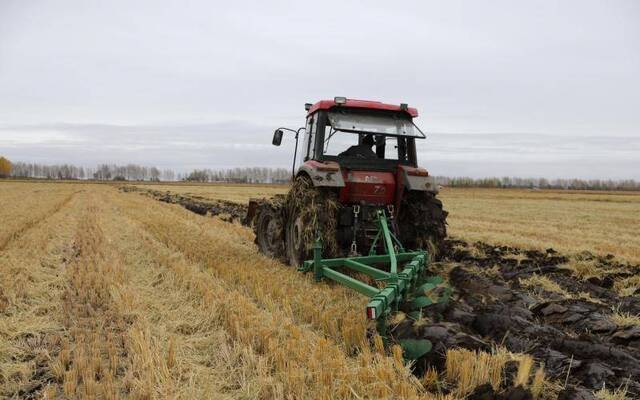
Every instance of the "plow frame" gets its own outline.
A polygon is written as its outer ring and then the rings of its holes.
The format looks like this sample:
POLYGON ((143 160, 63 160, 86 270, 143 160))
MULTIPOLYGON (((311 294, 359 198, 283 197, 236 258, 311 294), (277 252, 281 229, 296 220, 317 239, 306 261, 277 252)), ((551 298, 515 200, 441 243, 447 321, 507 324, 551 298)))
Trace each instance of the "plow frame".
POLYGON ((324 277, 354 290, 370 298, 366 308, 366 315, 368 319, 376 321, 376 329, 386 343, 387 339, 387 317, 392 312, 398 311, 399 305, 411 300, 418 303, 420 307, 438 302, 423 296, 413 299, 416 289, 430 290, 434 288, 442 281, 438 279, 428 279, 420 288, 416 288, 417 282, 424 282, 426 268, 430 261, 429 254, 425 251, 404 251, 399 241, 390 230, 388 221, 384 211, 378 210, 377 217, 379 233, 367 256, 360 256, 326 259, 322 258, 322 243, 320 237, 315 241, 313 249, 314 259, 303 262, 300 271, 313 271, 315 280, 320 282, 324 277), (384 288, 378 288, 336 270, 336 268, 344 268, 367 275, 377 281, 387 282, 384 288), (384 245, 385 254, 376 254, 376 242, 380 237, 384 245), (388 272, 372 265, 388 267, 388 272), (398 265, 404 263, 402 270, 398 272, 398 265))

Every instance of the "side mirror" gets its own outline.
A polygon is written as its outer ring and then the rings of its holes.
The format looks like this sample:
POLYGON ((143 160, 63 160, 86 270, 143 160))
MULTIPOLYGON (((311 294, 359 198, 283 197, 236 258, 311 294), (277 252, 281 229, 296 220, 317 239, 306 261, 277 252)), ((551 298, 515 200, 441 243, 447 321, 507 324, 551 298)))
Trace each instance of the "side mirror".
POLYGON ((274 133, 272 143, 275 146, 280 146, 282 141, 283 133, 283 131, 279 129, 277 129, 274 133))

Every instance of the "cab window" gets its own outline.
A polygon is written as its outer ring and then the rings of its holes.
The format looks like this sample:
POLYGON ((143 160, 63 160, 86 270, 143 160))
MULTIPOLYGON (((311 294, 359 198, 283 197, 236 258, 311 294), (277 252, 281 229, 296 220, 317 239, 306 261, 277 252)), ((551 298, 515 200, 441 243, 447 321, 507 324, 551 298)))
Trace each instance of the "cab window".
POLYGON ((307 118, 307 123, 305 128, 304 139, 300 153, 303 162, 313 158, 314 153, 316 130, 317 132, 317 125, 315 116, 312 115, 307 118))

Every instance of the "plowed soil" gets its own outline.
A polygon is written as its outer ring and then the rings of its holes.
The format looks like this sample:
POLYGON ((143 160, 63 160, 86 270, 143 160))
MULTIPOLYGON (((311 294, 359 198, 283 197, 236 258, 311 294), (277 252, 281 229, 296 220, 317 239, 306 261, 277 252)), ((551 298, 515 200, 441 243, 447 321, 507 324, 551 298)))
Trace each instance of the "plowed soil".
POLYGON ((247 211, 247 206, 229 201, 209 199, 194 195, 184 195, 173 193, 168 191, 164 192, 156 190, 146 189, 140 189, 134 186, 124 186, 120 188, 124 192, 139 192, 163 202, 173 204, 178 204, 191 211, 199 215, 203 215, 216 216, 227 222, 243 221, 247 211))
POLYGON ((407 319, 397 326, 394 334, 399 338, 416 337, 429 339, 436 343, 436 349, 417 366, 424 370, 429 364, 440 367, 444 364, 443 349, 453 346, 476 349, 486 349, 498 342, 512 351, 530 354, 543 363, 548 376, 570 383, 566 393, 577 391, 585 393, 602 388, 628 386, 630 393, 640 394, 640 325, 618 326, 611 319, 612 311, 636 315, 640 314, 640 298, 636 296, 621 297, 612 288, 614 281, 620 277, 640 273, 640 266, 619 263, 612 257, 591 256, 603 270, 614 270, 618 272, 605 274, 604 279, 582 280, 571 275, 571 270, 562 267, 572 258, 549 249, 545 252, 490 245, 480 242, 471 244, 458 240, 449 240, 447 256, 433 267, 444 272, 448 271, 449 282, 455 289, 455 296, 447 307, 426 311, 434 323, 418 324, 407 319), (546 277, 560 286, 566 293, 545 290, 544 287, 526 288, 520 283, 535 275, 546 277))

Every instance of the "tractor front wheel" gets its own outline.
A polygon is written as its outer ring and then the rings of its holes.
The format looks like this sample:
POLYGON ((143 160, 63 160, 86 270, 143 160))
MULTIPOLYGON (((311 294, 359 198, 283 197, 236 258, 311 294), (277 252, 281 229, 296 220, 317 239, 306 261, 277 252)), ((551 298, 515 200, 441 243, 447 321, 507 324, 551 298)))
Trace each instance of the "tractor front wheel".
POLYGON ((256 243, 260 251, 267 256, 274 258, 282 258, 284 255, 283 236, 283 223, 282 210, 271 204, 265 202, 258 207, 254 228, 256 235, 256 243))

